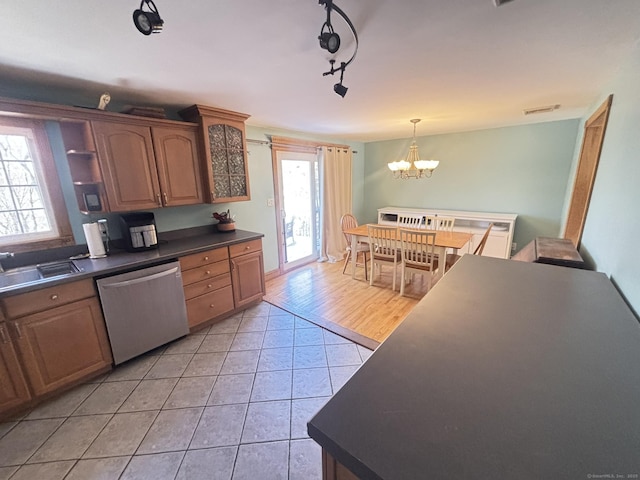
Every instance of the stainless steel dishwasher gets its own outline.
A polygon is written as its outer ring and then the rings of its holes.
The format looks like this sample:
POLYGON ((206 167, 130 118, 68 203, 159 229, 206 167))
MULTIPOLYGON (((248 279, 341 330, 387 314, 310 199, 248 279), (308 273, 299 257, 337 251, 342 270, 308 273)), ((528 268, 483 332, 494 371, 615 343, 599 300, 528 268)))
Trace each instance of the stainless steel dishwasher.
POLYGON ((100 298, 111 345, 114 361, 116 365, 189 333, 184 293, 179 262, 173 262, 100 279, 97 282, 100 298))

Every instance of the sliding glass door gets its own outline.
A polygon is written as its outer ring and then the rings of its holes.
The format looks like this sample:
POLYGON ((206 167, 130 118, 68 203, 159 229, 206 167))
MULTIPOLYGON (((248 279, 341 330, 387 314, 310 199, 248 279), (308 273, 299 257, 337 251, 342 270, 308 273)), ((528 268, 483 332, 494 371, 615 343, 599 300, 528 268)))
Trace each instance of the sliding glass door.
POLYGON ((309 153, 283 152, 278 152, 278 164, 279 186, 278 190, 280 210, 279 220, 282 226, 281 250, 285 257, 281 259, 283 271, 294 267, 317 259, 319 250, 319 200, 318 167, 317 155, 309 153))

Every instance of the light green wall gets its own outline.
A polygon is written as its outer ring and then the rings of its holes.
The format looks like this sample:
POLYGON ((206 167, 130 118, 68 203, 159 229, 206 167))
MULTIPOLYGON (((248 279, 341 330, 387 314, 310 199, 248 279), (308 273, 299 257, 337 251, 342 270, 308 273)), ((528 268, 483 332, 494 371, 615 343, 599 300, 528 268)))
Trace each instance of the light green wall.
POLYGON ((518 214, 514 238, 518 250, 536 236, 559 236, 563 203, 580 120, 569 120, 450 134, 419 137, 417 141, 421 157, 441 160, 431 179, 396 180, 386 166, 388 162, 406 157, 412 139, 365 143, 365 221, 372 222, 377 218, 377 208, 387 206, 418 207, 518 214))
MULTIPOLYGON (((640 237, 640 222, 638 214, 640 203, 640 136, 638 132, 640 119, 640 44, 632 56, 620 70, 617 77, 593 105, 590 111, 595 111, 608 95, 613 93, 613 101, 589 208, 581 243, 581 254, 592 263, 594 268, 609 275, 636 313, 640 313, 640 256, 636 250, 637 242, 640 237)), ((581 138, 575 150, 579 151, 581 138)))

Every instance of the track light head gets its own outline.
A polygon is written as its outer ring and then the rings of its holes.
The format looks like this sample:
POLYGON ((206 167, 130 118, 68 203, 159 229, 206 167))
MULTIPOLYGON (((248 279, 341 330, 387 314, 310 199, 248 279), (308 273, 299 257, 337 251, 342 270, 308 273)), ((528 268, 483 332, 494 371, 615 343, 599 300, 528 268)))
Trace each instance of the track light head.
MULTIPOLYGON (((340 45, 340 36, 336 33, 329 27, 331 31, 322 32, 318 38, 319 39, 320 47, 328 51, 332 54, 336 53, 339 49, 340 45)), ((324 24, 323 29, 328 24, 324 24)))
POLYGON ((133 22, 137 29, 144 35, 149 35, 152 33, 160 33, 163 27, 164 22, 161 18, 153 1, 154 0, 142 0, 139 8, 133 12, 133 22), (142 10, 145 5, 147 6, 148 10, 142 10))
POLYGON ((348 90, 348 87, 346 87, 341 83, 338 83, 334 84, 334 92, 344 98, 348 90))

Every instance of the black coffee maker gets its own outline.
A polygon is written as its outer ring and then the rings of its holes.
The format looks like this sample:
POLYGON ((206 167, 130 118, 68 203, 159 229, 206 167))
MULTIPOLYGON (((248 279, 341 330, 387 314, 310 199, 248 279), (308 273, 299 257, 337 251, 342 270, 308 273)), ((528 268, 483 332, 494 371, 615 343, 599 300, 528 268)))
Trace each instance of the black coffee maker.
POLYGON ((138 212, 120 215, 120 222, 125 249, 130 252, 153 249, 158 247, 158 243, 157 234, 154 216, 153 212, 138 212))

